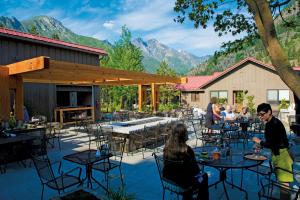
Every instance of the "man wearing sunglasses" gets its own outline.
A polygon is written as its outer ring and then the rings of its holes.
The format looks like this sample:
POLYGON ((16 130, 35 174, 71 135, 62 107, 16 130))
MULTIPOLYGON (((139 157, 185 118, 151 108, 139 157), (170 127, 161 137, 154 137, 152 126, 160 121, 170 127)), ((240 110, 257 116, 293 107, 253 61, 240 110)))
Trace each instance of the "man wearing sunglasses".
MULTIPOLYGON (((289 144, 288 141, 286 131, 281 121, 272 115, 272 110, 270 104, 263 103, 257 106, 257 110, 258 116, 265 124, 265 139, 264 141, 256 137, 253 137, 253 141, 259 144, 263 147, 271 149, 272 155, 272 162, 273 168, 278 167, 288 171, 292 172, 292 166, 293 162, 289 154, 288 149, 289 144)), ((277 180, 281 182, 288 187, 290 182, 293 182, 293 174, 282 170, 275 170, 277 180)), ((289 195, 288 193, 282 190, 280 194, 281 199, 287 199, 289 195)))

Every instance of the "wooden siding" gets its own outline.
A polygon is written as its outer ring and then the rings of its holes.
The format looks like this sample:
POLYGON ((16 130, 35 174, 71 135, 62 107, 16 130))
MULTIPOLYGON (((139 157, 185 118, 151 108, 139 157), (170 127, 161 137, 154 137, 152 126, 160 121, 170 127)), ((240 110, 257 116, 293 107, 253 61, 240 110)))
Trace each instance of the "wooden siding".
MULTIPOLYGON (((56 60, 89 65, 99 66, 99 55, 97 54, 89 53, 73 50, 56 47, 45 44, 45 45, 8 38, 0 36, 0 65, 5 65, 28 59, 40 56, 46 56, 52 59, 56 60)), ((47 116, 50 121, 54 116, 53 112, 57 105, 56 100, 56 86, 53 84, 42 84, 24 83, 24 103, 30 113, 30 116, 38 114, 47 116)), ((72 87, 76 88, 76 86, 68 86, 72 87)), ((79 88, 74 90, 80 90, 80 86, 79 88)))
POLYGON ((51 84, 40 84, 24 83, 24 99, 25 105, 27 108, 29 112, 30 116, 35 115, 42 115, 47 116, 48 120, 49 120, 53 119, 54 115, 53 114, 54 109, 56 106, 56 89, 55 85, 51 84))
POLYGON ((23 41, 2 37, 0 35, 0 65, 4 65, 9 64, 28 59, 40 56, 47 56, 51 58, 51 59, 69 62, 99 66, 99 55, 95 54, 78 51, 51 46, 47 45, 37 44, 29 42, 23 41))
MULTIPOLYGON (((267 89, 283 89, 289 90, 290 98, 290 102, 292 103, 294 102, 293 93, 274 71, 256 65, 252 63, 247 63, 242 66, 224 76, 220 79, 207 86, 205 89, 205 93, 200 93, 200 101, 196 103, 191 101, 191 95, 187 92, 186 100, 189 105, 194 105, 199 107, 205 110, 210 98, 210 91, 218 91, 220 90, 228 92, 228 103, 233 105, 233 91, 244 90, 248 90, 248 95, 254 95, 254 101, 256 106, 259 104, 267 101, 267 89)), ((271 105, 276 110, 278 105, 271 105)))

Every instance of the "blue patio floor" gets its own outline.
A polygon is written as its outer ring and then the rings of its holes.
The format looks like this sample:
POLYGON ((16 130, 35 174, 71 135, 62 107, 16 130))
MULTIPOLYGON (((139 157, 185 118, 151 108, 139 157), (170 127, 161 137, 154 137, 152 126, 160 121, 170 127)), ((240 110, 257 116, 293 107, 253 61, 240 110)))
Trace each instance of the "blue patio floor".
MULTIPOLYGON (((162 188, 154 158, 151 156, 151 152, 148 152, 145 159, 142 159, 141 153, 134 154, 133 156, 124 154, 125 156, 123 162, 122 168, 124 175, 126 192, 135 194, 136 198, 142 200, 153 200, 162 199, 162 188)), ((41 191, 42 187, 34 166, 25 168, 17 163, 8 164, 6 173, 0 175, 0 200, 20 200, 29 199, 31 200, 40 199, 41 191)), ((61 141, 62 145, 62 149, 61 151, 57 148, 49 149, 49 156, 52 161, 62 160, 63 164, 63 168, 65 171, 78 165, 69 162, 61 159, 62 157, 75 151, 83 150, 88 148, 88 137, 83 133, 75 135, 69 130, 67 134, 64 135, 61 141)), ((243 187, 248 191, 249 199, 258 199, 257 193, 258 189, 256 174, 245 170, 244 175, 243 187)), ((222 185, 220 184, 216 187, 210 187, 210 199, 226 199, 222 185)), ((237 189, 233 189, 228 184, 226 187, 228 191, 230 198, 234 200, 239 199, 245 199, 244 193, 237 189)), ((212 168, 207 167, 205 170, 209 175, 209 183, 212 183, 218 180, 218 171, 212 168)), ((118 176, 118 170, 115 170, 116 175, 110 177, 110 187, 115 190, 119 189, 120 183, 118 176)), ((58 196, 57 192, 46 187, 44 195, 44 199, 50 199, 58 196)), ((89 191, 84 184, 83 188, 103 199, 105 192, 99 187, 89 191)), ((239 185, 241 177, 241 170, 233 170, 233 181, 239 185)), ((97 172, 93 174, 97 180, 102 181, 105 177, 100 173, 97 172)), ((177 199, 177 197, 167 192, 166 199, 177 199)), ((192 147, 195 143, 195 139, 191 138, 188 142, 192 147)), ((66 191, 67 192, 77 189, 76 186, 66 191)), ((84 167, 83 169, 83 177, 85 174, 84 167)), ((228 171, 228 176, 230 176, 230 171, 228 171)))

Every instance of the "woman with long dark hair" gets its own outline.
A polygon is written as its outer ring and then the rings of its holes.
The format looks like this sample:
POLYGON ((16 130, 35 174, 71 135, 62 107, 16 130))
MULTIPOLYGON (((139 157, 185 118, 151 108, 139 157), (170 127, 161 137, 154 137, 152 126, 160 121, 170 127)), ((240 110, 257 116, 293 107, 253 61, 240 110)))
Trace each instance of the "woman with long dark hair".
MULTIPOLYGON (((180 186, 184 188, 192 187, 198 190, 198 195, 197 199, 205 199, 209 199, 208 188, 208 181, 207 174, 200 175, 200 170, 198 165, 196 161, 194 152, 191 147, 186 144, 187 138, 187 129, 184 124, 178 123, 173 128, 172 133, 165 146, 164 151, 164 164, 163 175, 164 177, 173 181, 180 186), (178 163, 182 163, 179 165, 178 163)), ((183 199, 187 200, 192 198, 192 192, 189 192, 183 195, 183 199)))

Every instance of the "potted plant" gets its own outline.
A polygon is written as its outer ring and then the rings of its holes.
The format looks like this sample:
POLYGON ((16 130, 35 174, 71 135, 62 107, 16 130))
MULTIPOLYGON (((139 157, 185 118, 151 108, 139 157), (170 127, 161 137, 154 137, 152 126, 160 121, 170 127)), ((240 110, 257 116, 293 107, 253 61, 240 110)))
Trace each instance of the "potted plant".
POLYGON ((115 190, 109 189, 108 194, 104 199, 107 200, 136 200, 135 194, 130 194, 126 193, 125 189, 123 188, 125 187, 122 187, 117 190, 115 190))

